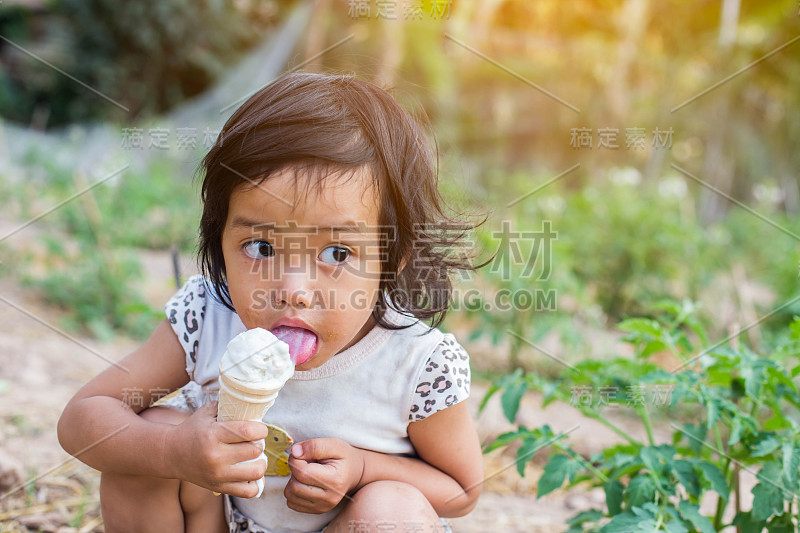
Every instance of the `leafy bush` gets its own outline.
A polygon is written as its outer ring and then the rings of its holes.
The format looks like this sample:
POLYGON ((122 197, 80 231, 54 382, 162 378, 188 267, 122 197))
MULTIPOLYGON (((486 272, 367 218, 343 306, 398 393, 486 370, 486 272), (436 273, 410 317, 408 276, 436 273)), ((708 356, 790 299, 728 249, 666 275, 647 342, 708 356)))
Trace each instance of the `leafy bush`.
POLYGON ((92 119, 141 117, 163 111, 204 90, 245 50, 259 41, 278 13, 280 5, 274 2, 235 2, 164 0, 157 2, 116 2, 112 0, 61 0, 48 3, 46 8, 33 9, 23 6, 0 6, 0 33, 34 52, 94 89, 130 109, 128 114, 66 77, 8 46, 0 47, 4 60, 0 69, 0 113, 4 118, 28 124, 37 111, 46 110, 47 124, 53 126, 92 119))
POLYGON ((119 250, 103 250, 95 244, 81 243, 77 251, 70 251, 55 239, 48 239, 48 263, 41 274, 24 273, 23 281, 30 287, 38 291, 46 302, 65 310, 67 314, 64 325, 71 330, 85 328, 100 340, 108 340, 117 332, 124 332, 142 339, 150 333, 162 316, 147 305, 136 290, 135 283, 141 276, 140 266, 134 257, 119 250))
MULTIPOLYGON (((639 183, 638 171, 631 169, 612 169, 604 183, 588 186, 581 191, 566 198, 566 205, 557 225, 561 238, 558 243, 566 257, 570 258, 569 266, 577 277, 594 288, 597 301, 607 315, 615 319, 644 314, 650 302, 665 298, 681 299, 686 298, 696 299, 698 287, 706 284, 709 278, 720 267, 704 268, 716 262, 715 247, 707 233, 692 216, 691 198, 669 191, 672 180, 666 179, 656 184, 639 183)), ((679 177, 675 184, 683 184, 679 177)))
POLYGON ((603 533, 641 532, 710 533, 731 525, 738 526, 743 533, 796 531, 799 510, 793 504, 800 485, 800 429, 796 420, 800 406, 800 392, 792 379, 800 373, 796 360, 800 350, 800 319, 796 319, 773 354, 763 357, 732 341, 710 344, 692 303, 663 302, 656 306, 655 319, 634 318, 621 322, 620 328, 637 351, 635 359, 617 358, 611 361, 584 360, 553 381, 519 371, 497 380, 484 397, 481 409, 494 394, 502 391, 501 402, 506 417, 513 423, 522 397, 528 388, 542 392, 544 406, 555 401, 565 402, 619 434, 622 443, 585 457, 574 451, 562 434, 558 435, 547 425, 532 430, 520 425, 513 431, 501 435, 486 448, 486 452, 521 440, 517 456, 518 472, 524 476, 524 466, 538 450, 547 447, 551 456, 538 483, 539 498, 563 486, 602 487, 606 495, 606 508, 580 512, 569 521, 571 533, 599 530, 603 533), (670 392, 664 410, 669 415, 672 443, 655 442, 650 402, 608 396, 607 404, 627 405, 640 419, 648 438, 640 442, 602 415, 603 402, 583 402, 576 391, 593 391, 611 388, 628 392, 668 387, 670 392), (724 512, 731 505, 738 506, 739 470, 758 468, 752 510, 735 509, 734 519, 727 523, 724 512), (652 362, 654 354, 665 351, 675 354, 683 363, 670 373, 652 362), (711 518, 700 513, 700 503, 706 493, 716 494, 716 511, 711 518))

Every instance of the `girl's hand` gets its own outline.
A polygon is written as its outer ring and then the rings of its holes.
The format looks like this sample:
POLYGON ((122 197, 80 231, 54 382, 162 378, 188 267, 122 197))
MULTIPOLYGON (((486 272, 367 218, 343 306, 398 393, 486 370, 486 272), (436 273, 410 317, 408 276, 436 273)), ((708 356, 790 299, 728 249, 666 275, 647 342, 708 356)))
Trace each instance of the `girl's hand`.
POLYGON ((249 421, 232 421, 220 422, 216 420, 217 402, 208 402, 194 413, 182 423, 173 427, 168 436, 167 448, 171 455, 170 462, 174 467, 175 477, 185 480, 215 492, 224 493, 239 497, 250 498, 257 494, 258 488, 255 481, 263 477, 267 466, 264 461, 260 461, 239 465, 237 463, 258 457, 265 450, 263 441, 269 431, 264 423, 249 421), (251 441, 260 441, 260 445, 251 441))
POLYGON ((359 486, 364 468, 364 456, 362 451, 337 438, 319 438, 301 442, 292 446, 289 464, 292 474, 284 492, 288 507, 296 511, 317 514, 326 512, 332 509, 350 492, 359 486))

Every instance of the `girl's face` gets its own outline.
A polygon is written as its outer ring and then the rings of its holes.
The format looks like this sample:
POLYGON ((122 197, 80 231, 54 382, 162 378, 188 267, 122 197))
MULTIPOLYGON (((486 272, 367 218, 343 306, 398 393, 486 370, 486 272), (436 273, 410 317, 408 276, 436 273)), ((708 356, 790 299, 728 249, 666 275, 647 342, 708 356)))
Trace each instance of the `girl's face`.
POLYGON ((294 172, 287 168, 256 187, 248 183, 238 187, 230 197, 228 215, 222 238, 222 247, 232 304, 247 329, 258 327, 288 335, 287 342, 298 370, 308 370, 317 367, 363 338, 374 325, 371 314, 379 293, 381 267, 379 245, 379 209, 376 195, 368 176, 361 171, 345 180, 335 176, 326 178, 319 193, 311 188, 308 195, 295 202, 294 172), (283 325, 302 329, 275 329, 283 325))

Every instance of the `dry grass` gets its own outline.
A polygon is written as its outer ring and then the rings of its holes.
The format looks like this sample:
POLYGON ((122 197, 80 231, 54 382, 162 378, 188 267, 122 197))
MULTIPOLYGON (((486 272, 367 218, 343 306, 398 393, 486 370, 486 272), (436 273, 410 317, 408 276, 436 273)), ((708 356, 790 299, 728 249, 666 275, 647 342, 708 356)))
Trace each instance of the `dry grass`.
MULTIPOLYGON (((103 532, 98 493, 99 473, 78 462, 69 462, 0 501, 0 522, 3 532, 26 533, 37 531, 49 533, 86 533, 103 532)), ((501 495, 527 495, 534 499, 536 482, 543 467, 535 462, 527 464, 526 477, 520 477, 516 469, 513 450, 497 450, 484 456, 484 471, 488 478, 484 485, 484 491, 501 495)))
POLYGON ((77 462, 73 461, 62 466, 37 479, 31 475, 26 485, 0 499, 0 529, 4 532, 27 533, 31 531, 39 531, 47 533, 90 533, 103 532, 98 493, 99 473, 77 462))

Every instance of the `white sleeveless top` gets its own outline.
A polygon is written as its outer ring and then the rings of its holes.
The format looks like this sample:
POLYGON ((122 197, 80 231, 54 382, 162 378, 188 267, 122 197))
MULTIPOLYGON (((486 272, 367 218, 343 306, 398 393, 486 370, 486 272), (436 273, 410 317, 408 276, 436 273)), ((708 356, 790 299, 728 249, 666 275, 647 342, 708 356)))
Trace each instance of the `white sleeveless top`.
MULTIPOLYGON (((389 309, 385 320, 398 325, 412 324, 409 328, 395 331, 376 326, 354 345, 336 355, 317 368, 295 372, 262 420, 285 428, 296 442, 323 437, 337 437, 356 447, 392 454, 416 455, 407 432, 408 424, 465 399, 469 396, 470 373, 467 354, 454 338, 413 318, 389 309)), ((186 370, 192 381, 182 389, 189 408, 195 409, 218 395, 219 361, 231 339, 246 329, 236 313, 225 307, 213 295, 208 298, 203 276, 193 276, 165 306, 167 316, 186 353, 186 370)), ((277 532, 304 532, 321 530, 341 509, 344 502, 329 512, 321 514, 299 513, 288 508, 282 492, 290 477, 266 476, 264 493, 258 499, 232 498, 233 503, 244 514, 265 528, 277 532)))

